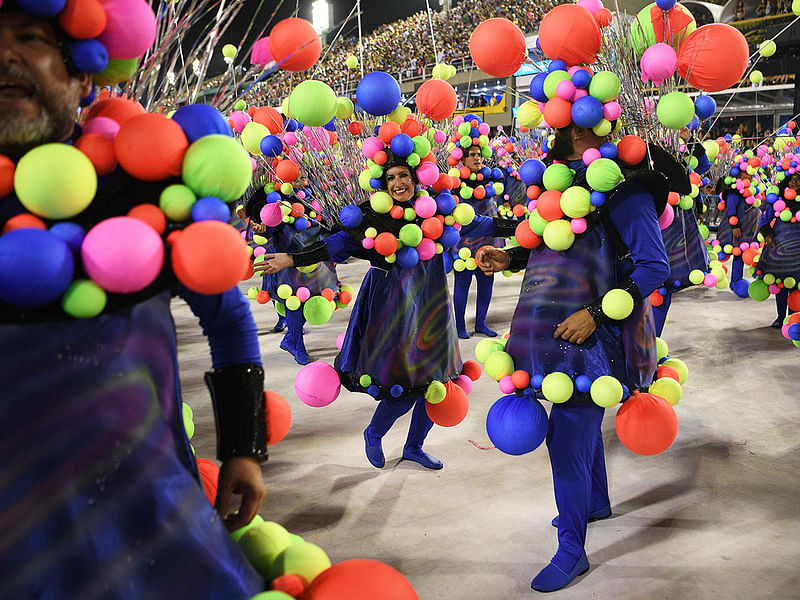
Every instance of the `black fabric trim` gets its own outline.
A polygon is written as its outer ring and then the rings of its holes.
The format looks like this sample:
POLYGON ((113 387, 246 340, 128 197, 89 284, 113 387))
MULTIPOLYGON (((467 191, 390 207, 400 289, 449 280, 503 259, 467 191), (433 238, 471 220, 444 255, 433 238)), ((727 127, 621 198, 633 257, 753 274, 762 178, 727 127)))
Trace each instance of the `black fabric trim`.
POLYGON ((329 261, 330 257, 326 245, 324 241, 318 241, 306 247, 299 251, 289 253, 293 260, 295 267, 304 267, 323 262, 329 261))
POLYGON ((510 256, 510 262, 507 268, 512 271, 519 271, 525 269, 529 260, 531 249, 530 249, 519 246, 507 249, 504 251, 510 256))

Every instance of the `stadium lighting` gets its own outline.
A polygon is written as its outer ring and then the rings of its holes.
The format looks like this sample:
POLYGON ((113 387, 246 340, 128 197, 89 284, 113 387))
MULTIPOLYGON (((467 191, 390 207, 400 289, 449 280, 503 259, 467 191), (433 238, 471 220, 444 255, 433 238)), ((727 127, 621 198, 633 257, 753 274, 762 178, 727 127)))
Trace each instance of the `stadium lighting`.
POLYGON ((330 28, 330 20, 331 6, 329 2, 325 0, 315 0, 312 4, 312 24, 317 33, 321 33, 330 28))

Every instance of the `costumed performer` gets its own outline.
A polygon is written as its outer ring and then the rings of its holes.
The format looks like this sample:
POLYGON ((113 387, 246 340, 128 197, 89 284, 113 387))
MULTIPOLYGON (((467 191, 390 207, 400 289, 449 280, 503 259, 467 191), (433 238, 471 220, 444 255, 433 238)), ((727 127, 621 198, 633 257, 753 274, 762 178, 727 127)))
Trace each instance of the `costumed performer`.
POLYGON ((744 265, 742 253, 745 249, 758 245, 756 238, 761 214, 751 187, 754 182, 752 176, 746 172, 741 172, 735 165, 730 172, 730 176, 719 180, 717 189, 720 199, 719 207, 724 213, 718 226, 716 242, 713 247, 717 249, 719 259, 724 260, 728 254, 732 256, 729 279, 731 289, 740 297, 747 297, 747 284, 736 284, 743 279, 744 265), (726 181, 732 181, 729 186, 726 181))

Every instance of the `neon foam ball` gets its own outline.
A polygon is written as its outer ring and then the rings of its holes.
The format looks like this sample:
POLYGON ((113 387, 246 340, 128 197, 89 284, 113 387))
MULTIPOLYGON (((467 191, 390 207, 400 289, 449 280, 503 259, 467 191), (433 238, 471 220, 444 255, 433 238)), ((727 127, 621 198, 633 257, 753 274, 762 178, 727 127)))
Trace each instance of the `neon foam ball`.
POLYGON ((568 221, 562 219, 558 219, 548 223, 545 227, 542 235, 544 242, 548 248, 557 251, 563 251, 568 249, 574 244, 575 235, 568 221))
POLYGON ((190 145, 184 157, 182 169, 183 182, 199 197, 211 196, 219 198, 225 202, 231 202, 241 197, 249 186, 252 175, 252 167, 248 153, 237 140, 227 136, 215 134, 205 136, 190 145))
POLYGON ((387 214, 391 209, 393 205, 393 200, 387 191, 377 191, 370 198, 370 206, 376 213, 383 214, 387 214))
POLYGON ((777 49, 776 43, 772 40, 766 40, 760 43, 759 49, 759 53, 764 57, 770 57, 774 55, 777 49))
POLYGON ((730 87, 740 79, 746 70, 749 60, 749 47, 744 35, 732 26, 722 23, 711 23, 698 28, 683 41, 678 52, 678 74, 696 88, 708 92, 721 91, 730 87), (720 62, 724 58, 724 65, 720 62))
POLYGON ((457 377, 454 381, 455 384, 462 388, 467 395, 469 395, 473 388, 473 381, 466 375, 462 374, 457 377))
POLYGON ((554 372, 545 376, 542 382, 541 387, 542 393, 548 401, 555 403, 562 403, 567 401, 572 397, 574 390, 574 385, 572 380, 566 373, 560 372, 554 372))
POLYGON ((566 164, 560 163, 554 163, 546 168, 542 176, 542 182, 547 190, 554 190, 563 191, 573 183, 573 173, 566 164))
POLYGON ((572 186, 563 192, 560 199, 560 207, 564 214, 572 218, 578 218, 586 216, 591 211, 590 192, 584 188, 579 186, 572 186))
POLYGON ((425 396, 426 402, 433 404, 441 403, 446 398, 447 390, 443 383, 435 380, 430 383, 426 391, 425 396))
POLYGON ((357 102, 369 115, 378 116, 388 115, 393 112, 400 102, 401 98, 401 91, 398 83, 390 74, 380 71, 376 71, 367 74, 359 81, 356 91, 357 102))
POLYGON ((75 280, 67 289, 64 293, 62 300, 62 308, 64 312, 76 318, 92 318, 100 314, 105 307, 107 299, 106 292, 92 280, 75 280))
POLYGON ((545 166, 543 162, 537 159, 528 159, 521 164, 518 171, 521 179, 527 185, 541 185, 544 172, 547 167, 545 166))
POLYGON ((231 129, 225 117, 214 107, 204 104, 189 104, 178 109, 171 117, 181 128, 190 144, 204 136, 216 134, 232 136, 231 129))
POLYGON ((621 87, 621 83, 618 76, 614 73, 609 71, 598 71, 591 79, 588 90, 590 96, 595 98, 602 102, 607 102, 613 100, 619 95, 621 87))
POLYGON ((496 401, 489 410, 486 420, 486 427, 489 438, 498 449, 507 454, 517 456, 531 452, 540 446, 547 434, 548 428, 548 416, 543 406, 536 399, 526 395, 507 395, 496 401))
POLYGON ((280 284, 276 291, 278 298, 285 300, 292 295, 293 291, 290 285, 286 284, 280 284))
POLYGON ((14 189, 19 200, 27 210, 41 217, 49 219, 67 219, 83 211, 93 200, 97 187, 97 176, 91 161, 79 150, 70 145, 57 143, 40 145, 27 152, 18 162, 14 175, 14 189))
POLYGON ((705 275, 700 269, 695 269, 690 272, 688 277, 690 282, 694 285, 698 285, 702 283, 705 275))
POLYGON ((334 311, 334 305, 327 299, 321 296, 315 296, 308 299, 303 306, 303 314, 307 321, 313 325, 320 325, 329 321, 334 311))
POLYGON ((299 176, 299 168, 297 164, 291 160, 286 159, 279 162, 275 168, 275 175, 281 182, 288 183, 295 181, 299 176))
POLYGON ((417 247, 423 238, 423 233, 421 228, 417 225, 413 223, 409 223, 400 228, 399 237, 400 241, 406 246, 417 247))
POLYGON ((403 133, 401 133, 396 135, 391 139, 390 148, 395 155, 405 158, 414 151, 414 143, 411 137, 403 133))
POLYGON ((612 319, 617 320, 621 320, 627 318, 632 313, 634 306, 634 301, 630 293, 625 290, 619 288, 615 288, 610 290, 603 296, 602 305, 603 312, 612 319))
POLYGON ((533 128, 539 126, 542 122, 544 118, 542 113, 537 103, 532 101, 525 101, 519 108, 517 114, 517 119, 521 127, 533 128))
POLYGON ((461 387, 450 381, 445 384, 446 394, 444 400, 438 403, 425 402, 426 411, 429 417, 435 424, 445 427, 450 427, 455 426, 462 422, 466 416, 469 408, 469 404, 467 394, 461 387))
POLYGON ((230 210, 228 205, 218 198, 210 197, 199 198, 192 206, 191 211, 191 216, 193 221, 200 221, 213 220, 220 221, 227 223, 230 218, 230 210))
POLYGON ((510 376, 514 371, 514 361, 511 355, 501 349, 490 353, 484 362, 484 369, 487 375, 496 381, 500 381, 503 377, 510 376))
POLYGON ((666 79, 673 75, 677 66, 677 55, 672 47, 667 44, 659 43, 648 48, 642 56, 640 63, 643 81, 652 81, 655 85, 659 85, 666 79))
POLYGON ((396 569, 379 561, 364 559, 352 559, 335 564, 317 576, 303 595, 303 600, 419 600, 419 597, 407 579, 396 569))
POLYGON ((292 91, 289 97, 289 106, 293 117, 308 126, 323 126, 336 116, 337 102, 335 93, 326 83, 316 80, 306 80, 297 85, 292 91))
POLYGON ((341 387, 339 375, 333 367, 327 363, 320 361, 316 361, 305 366, 300 369, 295 379, 295 391, 299 399, 308 406, 317 407, 325 406, 331 403, 338 397, 341 387))
POLYGON ((339 214, 340 221, 345 228, 354 228, 359 226, 363 220, 363 215, 360 208, 355 205, 349 205, 342 208, 339 214))
POLYGON ((309 542, 299 542, 290 545, 277 555, 272 563, 268 577, 270 579, 287 574, 298 574, 305 582, 310 583, 321 573, 331 566, 330 560, 325 552, 318 546, 309 542))
POLYGON ((763 301, 767 299, 770 294, 768 285, 762 280, 756 279, 749 284, 747 292, 750 298, 757 301, 763 301))
POLYGON ((465 203, 460 203, 454 209, 452 215, 457 223, 461 225, 468 225, 475 219, 475 211, 471 204, 465 203))
POLYGON ((678 405, 682 397, 682 389, 680 383, 674 379, 666 377, 655 381, 648 387, 648 392, 657 396, 661 396, 672 406, 678 405))
POLYGON ((658 361, 659 360, 669 355, 669 349, 666 341, 659 337, 656 337, 656 352, 658 361))
POLYGON ((678 430, 678 420, 675 411, 664 398, 652 394, 634 393, 618 410, 615 421, 616 432, 620 440, 628 449, 637 454, 644 455, 654 455, 665 451, 673 442, 677 436, 678 430))
POLYGON ((267 422, 267 432, 268 446, 273 445, 284 439, 291 427, 292 421, 292 413, 290 405, 282 395, 272 391, 265 391, 264 394, 268 417, 267 422))
POLYGON ((199 293, 209 295, 222 293, 234 287, 248 272, 250 265, 249 255, 246 244, 235 229, 224 223, 217 221, 201 221, 189 225, 178 237, 172 246, 171 261, 173 269, 179 281, 188 288, 199 293))
POLYGON ((158 113, 149 113, 131 118, 122 125, 114 140, 115 153, 120 164, 125 171, 133 176, 146 181, 156 181, 179 175, 181 172, 184 156, 188 147, 188 141, 179 124, 158 113))
POLYGON ((288 18, 280 21, 270 30, 269 41, 269 50, 272 57, 281 69, 294 72, 304 71, 314 65, 321 55, 321 42, 311 23, 304 19, 298 18, 288 18))
POLYGON ((525 60, 527 56, 525 37, 519 27, 507 19, 503 18, 491 18, 481 22, 473 31, 470 37, 469 48, 470 55, 480 70, 494 77, 506 77, 517 71, 525 60), (498 44, 502 44, 503 51, 498 53, 498 44))
POLYGON ((546 56, 552 60, 561 59, 568 65, 590 64, 594 63, 597 52, 601 48, 602 37, 600 28, 593 14, 581 6, 569 4, 557 6, 549 11, 542 20, 539 27, 539 45, 546 56))
POLYGON ((49 230, 51 234, 65 241, 73 252, 78 252, 85 236, 85 230, 78 224, 70 222, 60 222, 53 225, 49 230))
POLYGON ((105 290, 115 293, 131 293, 140 291, 152 283, 161 271, 164 258, 164 245, 159 235, 148 224, 131 217, 114 217, 100 222, 89 231, 83 241, 81 252, 84 268, 91 279, 105 290))
POLYGON ((595 190, 602 192, 607 192, 615 188, 623 178, 621 171, 618 165, 611 159, 602 158, 594 161, 587 167, 586 176, 587 183, 595 190))
POLYGON ((659 122, 666 127, 670 129, 680 129, 688 125, 694 116, 694 104, 689 96, 682 92, 675 91, 662 96, 659 101, 656 108, 656 112, 659 122))
POLYGON ((288 531, 278 523, 266 521, 247 530, 238 541, 240 548, 256 571, 264 577, 268 577, 271 567, 277 556, 291 545, 291 541, 288 531))
MULTIPOLYGON (((252 600, 290 600, 296 597, 288 594, 282 591, 276 590, 270 590, 268 591, 259 593, 249 599, 252 600)), ((302 592, 303 587, 301 582, 300 587, 300 591, 302 592)))
POLYGON ((437 180, 439 176, 439 172, 435 163, 428 162, 424 162, 416 168, 417 179, 424 185, 433 185, 437 180))
POLYGON ((44 305, 52 302, 62 295, 71 283, 74 272, 74 262, 72 252, 65 241, 45 230, 25 228, 10 231, 0 237, 0 299, 13 305, 23 307, 44 305))
POLYGON ((670 358, 665 361, 661 364, 663 365, 671 367, 676 370, 679 376, 679 382, 682 386, 685 383, 688 377, 688 368, 684 362, 679 359, 674 358, 670 358))
POLYGON ((479 341, 475 348, 475 356, 479 362, 485 364, 490 354, 504 348, 503 344, 495 339, 488 338, 479 341))
POLYGON ((259 123, 252 121, 245 125, 241 132, 241 141, 243 146, 252 154, 257 155, 261 153, 260 144, 261 144, 261 140, 269 134, 267 127, 259 123))
POLYGON ((269 227, 274 227, 278 225, 282 222, 283 214, 280 203, 271 203, 264 206, 260 212, 261 223, 269 227))
POLYGON ((190 188, 184 185, 178 184, 173 184, 163 189, 160 195, 159 202, 159 207, 170 220, 175 221, 185 221, 190 217, 192 208, 197 200, 196 196, 190 188))
POLYGON ((622 385, 615 377, 609 376, 601 376, 594 380, 591 385, 589 392, 593 402, 599 406, 606 408, 614 406, 622 400, 624 392, 622 385))
POLYGON ((209 503, 213 505, 216 499, 218 486, 219 473, 220 469, 213 461, 201 458, 196 459, 197 466, 204 492, 209 503))

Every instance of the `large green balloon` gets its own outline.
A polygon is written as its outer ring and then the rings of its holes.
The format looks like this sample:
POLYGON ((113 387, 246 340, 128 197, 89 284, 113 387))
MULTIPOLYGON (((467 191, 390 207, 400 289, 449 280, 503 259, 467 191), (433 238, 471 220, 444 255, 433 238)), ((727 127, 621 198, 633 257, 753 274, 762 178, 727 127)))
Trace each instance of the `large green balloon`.
POLYGON ((656 111, 658 119, 665 127, 676 130, 681 129, 689 124, 693 118, 695 109, 694 104, 689 96, 683 92, 675 91, 667 94, 660 99, 657 106, 656 111))
POLYGON ((322 126, 328 123, 336 114, 338 105, 336 96, 332 89, 322 81, 312 80, 306 80, 297 85, 292 91, 289 97, 289 108, 294 118, 309 126, 322 126))
POLYGON ((589 86, 589 95, 605 103, 614 99, 619 95, 621 87, 621 83, 618 76, 614 73, 609 71, 599 71, 591 78, 589 86))
POLYGON ((313 296, 306 301, 303 306, 303 314, 306 320, 313 325, 320 325, 326 323, 331 317, 334 311, 334 306, 332 302, 321 296, 313 296))
POLYGON ((226 202, 231 202, 241 197, 250 185, 252 170, 250 158, 246 150, 234 138, 219 134, 215 134, 202 137, 190 145, 184 157, 182 172, 183 182, 199 197, 214 196, 226 202))
POLYGON ((617 163, 610 159, 605 158, 601 158, 593 161, 588 167, 586 173, 586 181, 594 190, 602 192, 607 192, 615 188, 623 179, 622 173, 617 163))
POLYGON ((543 174, 543 184, 547 190, 553 190, 564 191, 572 184, 573 178, 573 172, 565 163, 556 163, 547 167, 543 174))

